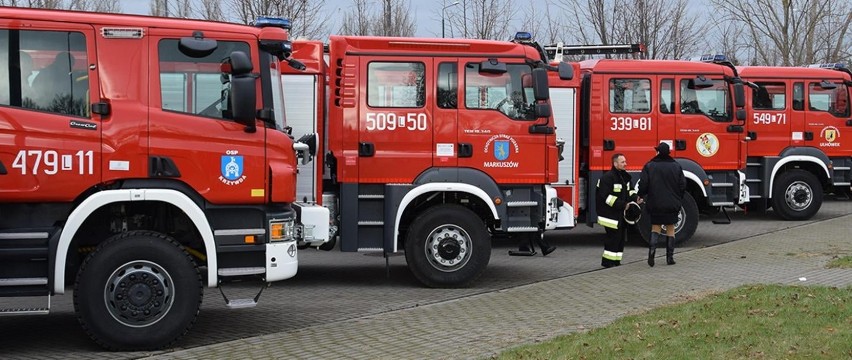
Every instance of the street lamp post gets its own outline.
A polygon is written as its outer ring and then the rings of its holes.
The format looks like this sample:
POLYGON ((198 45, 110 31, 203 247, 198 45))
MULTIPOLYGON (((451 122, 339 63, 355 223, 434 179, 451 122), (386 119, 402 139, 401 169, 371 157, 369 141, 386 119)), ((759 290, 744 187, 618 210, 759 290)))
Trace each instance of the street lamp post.
POLYGON ((442 38, 446 37, 445 36, 445 10, 448 8, 459 4, 459 1, 455 1, 454 3, 442 7, 442 38))

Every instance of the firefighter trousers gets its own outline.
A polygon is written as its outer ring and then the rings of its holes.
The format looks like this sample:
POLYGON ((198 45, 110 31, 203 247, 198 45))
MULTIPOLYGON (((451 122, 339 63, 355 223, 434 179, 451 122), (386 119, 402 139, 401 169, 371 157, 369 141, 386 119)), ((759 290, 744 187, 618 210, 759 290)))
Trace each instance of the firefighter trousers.
POLYGON ((626 237, 626 226, 619 224, 620 225, 618 229, 614 229, 605 227, 606 237, 604 244, 604 248, 601 265, 604 267, 618 266, 622 260, 626 237))

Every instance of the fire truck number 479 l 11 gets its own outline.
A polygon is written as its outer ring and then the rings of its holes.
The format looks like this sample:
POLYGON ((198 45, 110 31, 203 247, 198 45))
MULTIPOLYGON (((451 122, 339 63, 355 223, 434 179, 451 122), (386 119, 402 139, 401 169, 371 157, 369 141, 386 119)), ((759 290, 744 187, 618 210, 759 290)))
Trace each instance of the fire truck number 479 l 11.
POLYGON ((54 175, 61 171, 65 171, 72 172, 76 166, 79 175, 93 175, 93 151, 78 151, 74 154, 60 154, 54 150, 20 150, 12 163, 12 168, 20 169, 22 175, 32 174, 36 175, 42 172, 47 175, 54 175))

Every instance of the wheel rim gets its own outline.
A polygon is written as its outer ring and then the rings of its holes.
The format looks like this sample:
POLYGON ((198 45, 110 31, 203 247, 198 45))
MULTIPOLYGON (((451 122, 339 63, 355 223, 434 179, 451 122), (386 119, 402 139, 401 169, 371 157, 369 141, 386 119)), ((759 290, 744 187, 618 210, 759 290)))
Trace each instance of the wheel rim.
POLYGON ((472 241, 466 231, 460 227, 450 224, 446 224, 437 227, 428 235, 424 250, 430 265, 437 270, 445 272, 453 272, 465 266, 471 257, 472 249, 472 241))
POLYGON ((134 261, 123 265, 114 271, 105 286, 104 297, 106 306, 111 316, 117 321, 126 326, 133 327, 146 327, 154 324, 163 318, 169 311, 173 304, 174 292, 172 277, 163 268, 156 264, 148 261, 134 261))
POLYGON ((807 209, 810 205, 813 199, 813 195, 811 187, 805 181, 797 181, 790 184, 785 191, 785 200, 787 205, 791 210, 800 211, 807 209))

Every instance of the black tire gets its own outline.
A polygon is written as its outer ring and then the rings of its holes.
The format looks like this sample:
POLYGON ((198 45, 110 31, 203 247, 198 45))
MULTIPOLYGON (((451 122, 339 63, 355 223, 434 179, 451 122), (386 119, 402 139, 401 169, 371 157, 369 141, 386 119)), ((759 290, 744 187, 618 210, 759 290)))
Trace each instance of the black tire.
POLYGON ((116 235, 101 244, 83 262, 77 275, 74 293, 74 305, 78 320, 89 336, 106 349, 124 351, 135 350, 154 350, 168 347, 189 331, 195 321, 201 305, 203 291, 201 274, 190 255, 172 238, 159 233, 147 231, 132 231, 116 235))
POLYGON ((484 271, 490 261, 491 247, 490 236, 485 224, 477 215, 467 208, 453 204, 445 204, 430 208, 418 215, 411 225, 405 243, 405 255, 408 266, 416 278, 425 285, 431 287, 465 287, 474 282, 484 271))
POLYGON ((795 169, 784 172, 777 177, 773 186, 772 197, 772 206, 776 214, 781 218, 785 220, 807 220, 814 216, 820 209, 823 199, 823 189, 821 184, 818 180, 815 175, 807 171, 799 169, 795 169))
MULTIPOLYGON (((678 221, 675 225, 675 243, 680 244, 684 243, 691 239, 698 227, 699 213, 697 204, 691 194, 687 192, 684 196, 681 210, 678 216, 678 221)), ((649 244, 651 229, 650 216, 643 205, 643 214, 636 226, 638 231, 645 242, 649 244)))

